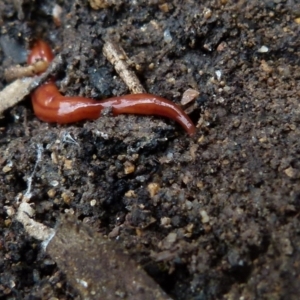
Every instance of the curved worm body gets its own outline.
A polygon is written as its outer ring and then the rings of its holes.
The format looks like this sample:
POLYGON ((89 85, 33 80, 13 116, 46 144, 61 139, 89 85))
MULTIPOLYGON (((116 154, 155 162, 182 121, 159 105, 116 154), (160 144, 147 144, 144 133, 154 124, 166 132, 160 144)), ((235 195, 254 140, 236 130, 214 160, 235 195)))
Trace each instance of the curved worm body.
MULTIPOLYGON (((121 114, 130 114, 153 115, 161 116, 171 118, 180 124, 186 131, 190 135, 194 135, 196 128, 192 122, 182 109, 172 102, 166 99, 150 94, 132 94, 118 97, 114 97, 99 101, 82 97, 68 97, 61 94, 52 79, 36 89, 31 95, 34 112, 38 118, 46 122, 69 123, 80 121, 86 119, 95 119, 99 118, 103 108, 108 107, 112 107, 112 111, 114 115, 121 114)), ((28 63, 31 64, 39 60, 44 60, 50 62, 53 60, 53 55, 49 45, 42 41, 37 41, 28 57, 28 63)))

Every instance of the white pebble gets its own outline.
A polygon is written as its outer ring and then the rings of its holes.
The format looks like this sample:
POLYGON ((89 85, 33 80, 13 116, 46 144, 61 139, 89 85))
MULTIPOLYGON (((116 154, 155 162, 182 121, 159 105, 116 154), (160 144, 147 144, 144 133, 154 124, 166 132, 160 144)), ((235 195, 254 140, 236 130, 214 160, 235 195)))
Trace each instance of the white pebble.
POLYGON ((257 52, 262 53, 266 53, 270 50, 269 49, 267 46, 263 46, 257 50, 259 51, 257 52))

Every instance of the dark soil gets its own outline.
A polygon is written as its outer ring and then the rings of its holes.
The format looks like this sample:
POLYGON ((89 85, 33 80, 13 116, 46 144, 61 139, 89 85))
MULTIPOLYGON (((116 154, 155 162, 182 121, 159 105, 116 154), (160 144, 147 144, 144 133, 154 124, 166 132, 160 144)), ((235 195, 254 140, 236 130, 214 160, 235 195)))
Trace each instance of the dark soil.
POLYGON ((62 7, 61 26, 57 27, 51 17, 54 1, 0 1, 0 91, 7 84, 2 75, 5 68, 18 63, 25 63, 28 49, 35 39, 42 38, 50 43, 56 54, 61 53, 64 63, 57 77, 57 83, 63 93, 98 98, 129 93, 127 87, 117 75, 113 67, 101 54, 105 37, 112 38, 123 47, 132 62, 132 67, 148 92, 168 98, 179 104, 184 91, 192 87, 200 92, 190 115, 198 127, 196 135, 191 138, 173 121, 164 118, 124 115, 113 117, 108 113, 97 120, 62 126, 44 123, 34 116, 29 97, 21 104, 7 111, 1 122, 0 151, 0 299, 79 299, 78 294, 52 259, 43 252, 39 241, 32 239, 15 219, 12 210, 17 210, 19 197, 28 191, 31 176, 31 200, 36 210, 35 220, 51 227, 56 227, 62 214, 71 213, 94 230, 117 240, 163 289, 174 299, 300 299, 300 224, 299 220, 300 204, 300 111, 299 107, 300 85, 300 5, 294 0, 246 1, 148 0, 122 1, 105 9, 93 10, 87 1, 55 1, 62 7), (38 148, 43 148, 42 161, 36 165, 38 148), (129 166, 136 169, 126 175, 129 166))

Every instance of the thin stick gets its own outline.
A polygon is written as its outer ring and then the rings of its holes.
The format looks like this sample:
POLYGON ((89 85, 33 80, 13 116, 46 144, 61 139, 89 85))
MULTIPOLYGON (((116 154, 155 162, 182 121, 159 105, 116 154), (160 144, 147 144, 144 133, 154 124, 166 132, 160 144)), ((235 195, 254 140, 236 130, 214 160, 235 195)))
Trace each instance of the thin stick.
POLYGON ((32 78, 26 78, 22 79, 18 79, 13 82, 3 89, 0 93, 0 116, 7 109, 11 107, 12 107, 19 102, 24 99, 25 96, 29 94, 30 90, 29 88, 34 81, 36 79, 32 78))
POLYGON ((4 71, 4 75, 5 79, 9 82, 16 79, 26 77, 30 77, 38 74, 43 72, 48 68, 49 64, 48 62, 44 61, 37 61, 36 63, 29 65, 25 66, 21 66, 19 65, 8 68, 4 71))
POLYGON ((34 89, 40 84, 46 80, 49 76, 51 74, 57 70, 62 63, 61 55, 58 55, 52 62, 47 70, 41 76, 18 79, 11 83, 3 89, 0 93, 0 117, 5 110, 15 105, 23 100, 25 96, 27 96, 34 89))
POLYGON ((122 47, 109 40, 104 43, 103 49, 103 54, 114 67, 116 71, 128 87, 132 94, 136 94, 141 93, 145 93, 145 90, 137 77, 134 72, 130 70, 127 62, 128 58, 122 47))

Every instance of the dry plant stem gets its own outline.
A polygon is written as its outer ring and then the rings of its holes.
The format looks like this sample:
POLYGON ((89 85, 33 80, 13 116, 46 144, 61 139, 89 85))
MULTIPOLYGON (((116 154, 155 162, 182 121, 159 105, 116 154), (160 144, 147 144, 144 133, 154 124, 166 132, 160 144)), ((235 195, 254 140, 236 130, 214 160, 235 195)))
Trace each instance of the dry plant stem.
POLYGON ((20 65, 10 67, 4 71, 4 75, 5 79, 9 82, 13 80, 25 77, 30 77, 36 75, 45 71, 48 67, 48 62, 44 61, 39 61, 31 65, 25 66, 18 66, 20 65))
POLYGON ((26 78, 22 79, 18 79, 13 82, 3 89, 0 93, 0 115, 2 115, 5 110, 13 106, 24 99, 24 97, 30 93, 30 87, 33 83, 36 80, 33 78, 26 78))
POLYGON ((104 45, 103 48, 103 54, 114 67, 116 71, 128 87, 130 91, 134 94, 145 93, 145 90, 136 76, 134 72, 130 70, 128 64, 126 60, 128 59, 124 50, 118 45, 114 42, 107 40, 104 45))
POLYGON ((62 62, 61 56, 57 56, 50 65, 48 69, 40 76, 33 78, 28 78, 18 79, 11 83, 3 89, 0 93, 0 117, 5 110, 15 105, 24 99, 24 97, 28 95, 34 89, 40 84, 46 80, 49 76, 51 74, 57 70, 61 66, 62 62))

